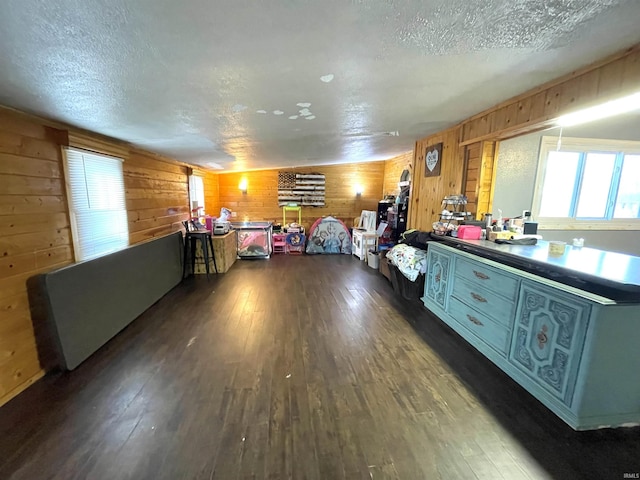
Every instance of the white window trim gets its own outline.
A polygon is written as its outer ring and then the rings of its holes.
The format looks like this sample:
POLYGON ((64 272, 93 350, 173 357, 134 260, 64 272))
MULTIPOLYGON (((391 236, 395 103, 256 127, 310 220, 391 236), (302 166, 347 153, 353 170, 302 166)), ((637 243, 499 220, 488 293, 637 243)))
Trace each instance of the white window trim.
MULTIPOLYGON (((540 217, 539 214, 542 197, 542 185, 546 170, 546 160, 550 151, 558 150, 558 136, 542 136, 541 141, 533 198, 532 213, 538 224, 538 229, 545 230, 640 230, 640 219, 582 220, 570 218, 540 217)), ((561 146, 568 146, 566 150, 582 152, 597 151, 616 152, 623 151, 627 154, 640 154, 640 142, 621 140, 561 137, 561 146)))

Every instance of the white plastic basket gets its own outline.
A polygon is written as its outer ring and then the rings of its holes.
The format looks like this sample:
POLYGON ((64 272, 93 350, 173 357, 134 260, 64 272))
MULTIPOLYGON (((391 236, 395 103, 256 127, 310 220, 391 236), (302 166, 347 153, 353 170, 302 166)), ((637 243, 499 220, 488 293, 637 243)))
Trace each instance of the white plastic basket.
POLYGON ((379 269, 379 256, 377 253, 369 252, 367 254, 367 263, 370 267, 375 269, 379 269))

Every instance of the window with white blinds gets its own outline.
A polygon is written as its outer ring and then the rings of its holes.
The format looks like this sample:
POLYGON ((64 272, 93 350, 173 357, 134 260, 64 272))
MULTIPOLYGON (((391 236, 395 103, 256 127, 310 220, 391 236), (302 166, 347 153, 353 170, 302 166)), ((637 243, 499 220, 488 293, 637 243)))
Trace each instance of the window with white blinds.
POLYGON ((74 148, 65 148, 64 152, 66 179, 70 216, 76 261, 89 260, 127 247, 129 238, 124 188, 122 159, 105 156, 74 148))

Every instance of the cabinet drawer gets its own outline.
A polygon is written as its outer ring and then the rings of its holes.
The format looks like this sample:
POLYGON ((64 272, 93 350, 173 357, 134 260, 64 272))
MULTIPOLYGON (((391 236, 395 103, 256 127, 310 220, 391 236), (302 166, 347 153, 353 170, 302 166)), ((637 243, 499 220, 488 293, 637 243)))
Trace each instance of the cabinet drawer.
POLYGON ((518 280, 502 271, 488 266, 481 263, 457 257, 455 269, 455 275, 468 280, 469 282, 476 283, 508 299, 515 300, 518 284, 518 280))
POLYGON ((513 315, 515 307, 515 302, 507 299, 487 289, 481 287, 481 283, 477 281, 468 282, 460 277, 455 277, 452 294, 464 303, 481 311, 486 315, 497 322, 502 324, 510 329, 513 322, 513 315))
POLYGON ((496 323, 489 318, 463 303, 453 296, 449 303, 449 314, 459 323, 485 343, 502 354, 506 355, 510 333, 510 330, 504 326, 496 323))

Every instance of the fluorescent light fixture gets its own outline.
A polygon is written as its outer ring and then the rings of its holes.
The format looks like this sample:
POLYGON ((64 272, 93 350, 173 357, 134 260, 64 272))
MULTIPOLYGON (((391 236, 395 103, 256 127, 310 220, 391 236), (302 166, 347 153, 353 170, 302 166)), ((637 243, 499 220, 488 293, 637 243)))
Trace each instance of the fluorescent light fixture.
POLYGON ((585 123, 629 112, 640 109, 640 91, 631 95, 614 100, 559 117, 556 122, 558 126, 567 127, 585 123))

